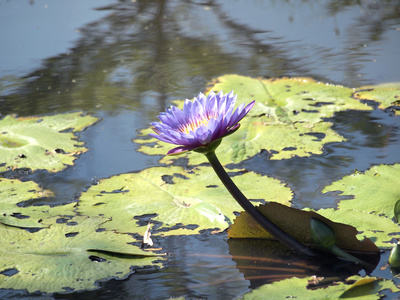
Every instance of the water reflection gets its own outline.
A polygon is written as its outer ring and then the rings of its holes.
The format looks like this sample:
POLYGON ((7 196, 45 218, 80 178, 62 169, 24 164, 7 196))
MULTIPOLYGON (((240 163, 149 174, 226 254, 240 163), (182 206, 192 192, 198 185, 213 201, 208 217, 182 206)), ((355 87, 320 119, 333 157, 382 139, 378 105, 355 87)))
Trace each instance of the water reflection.
MULTIPOLYGON (((148 105, 143 102, 143 96, 151 91, 158 101, 154 111, 162 111, 170 99, 188 97, 203 89, 206 82, 217 76, 227 73, 236 73, 253 76, 278 77, 284 75, 311 76, 329 81, 336 81, 356 86, 371 81, 377 68, 370 69, 371 74, 364 74, 371 62, 383 55, 378 51, 389 50, 397 45, 388 40, 398 22, 400 13, 396 1, 372 2, 347 1, 339 3, 335 1, 324 2, 306 1, 298 3, 271 1, 266 2, 222 1, 211 1, 206 3, 181 1, 138 1, 134 3, 122 0, 98 9, 108 13, 104 17, 81 28, 81 37, 72 48, 63 54, 46 59, 41 67, 26 76, 24 84, 3 98, 0 105, 3 114, 14 112, 26 115, 41 114, 56 110, 60 112, 81 109, 87 111, 126 109, 147 111, 148 105), (311 14, 311 21, 305 20, 311 14)), ((394 59, 388 51, 386 57, 394 59)))

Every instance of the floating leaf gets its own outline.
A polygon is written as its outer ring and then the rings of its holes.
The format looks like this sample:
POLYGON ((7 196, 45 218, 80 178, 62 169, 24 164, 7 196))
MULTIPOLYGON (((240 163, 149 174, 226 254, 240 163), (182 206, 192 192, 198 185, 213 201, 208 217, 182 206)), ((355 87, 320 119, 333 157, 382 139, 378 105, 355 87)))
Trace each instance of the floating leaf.
POLYGON ((80 131, 86 127, 91 125, 98 120, 95 117, 84 115, 81 112, 62 114, 52 116, 21 118, 16 118, 13 116, 7 116, 0 120, 0 172, 10 169, 23 168, 28 168, 33 171, 39 169, 45 169, 51 172, 61 171, 68 166, 73 164, 76 156, 87 151, 82 142, 77 141, 73 132, 80 131), (66 132, 69 128, 72 132, 66 132))
POLYGON ((318 299, 332 299, 356 297, 361 297, 366 300, 372 299, 376 300, 381 299, 383 290, 390 295, 399 291, 393 281, 379 279, 375 277, 367 277, 363 278, 359 276, 352 276, 344 282, 338 282, 323 288, 309 288, 309 281, 313 280, 313 277, 303 278, 295 278, 287 279, 269 284, 264 285, 244 295, 243 299, 264 299, 266 294, 271 299, 288 299, 290 298, 311 300, 318 299), (348 285, 355 281, 352 285, 348 285))
MULTIPOLYGON (((328 122, 321 122, 313 124, 309 123, 282 124, 271 123, 269 117, 265 116, 255 118, 248 117, 242 120, 240 129, 234 134, 223 139, 221 145, 217 148, 217 153, 224 153, 220 158, 222 164, 236 163, 253 156, 257 154, 263 149, 268 150, 271 154, 271 159, 287 159, 295 156, 306 157, 315 154, 323 154, 323 146, 327 143, 344 141, 344 138, 335 132, 330 128, 332 124, 328 122)), ((136 139, 135 142, 141 144, 139 151, 143 152, 150 155, 165 155, 173 146, 159 141, 153 138, 151 139, 136 139)), ((197 165, 206 162, 206 157, 197 153, 190 152, 184 156, 189 159, 189 165, 197 165)), ((171 164, 177 157, 167 156, 161 160, 162 163, 171 164)), ((149 130, 145 130, 141 134, 149 133, 149 130)))
MULTIPOLYGON (((400 105, 400 82, 390 83, 381 84, 373 86, 365 86, 358 89, 354 96, 359 99, 368 100, 372 100, 376 101, 380 103, 379 108, 381 109, 385 109, 396 106, 399 107, 400 105)), ((396 115, 400 115, 400 110, 398 108, 394 110, 396 115)))
MULTIPOLYGON (((297 240, 308 245, 313 245, 314 241, 310 229, 310 219, 314 218, 322 221, 335 231, 336 239, 336 245, 343 250, 351 251, 375 253, 379 253, 379 249, 368 238, 360 242, 356 237, 358 232, 354 227, 344 224, 334 222, 312 211, 306 211, 288 207, 278 203, 271 202, 258 206, 260 212, 285 232, 297 240)), ((234 224, 228 229, 228 236, 231 238, 272 238, 272 236, 253 220, 246 212, 242 212, 240 216, 236 218, 234 224)))
POLYGON ((353 98, 353 89, 341 86, 316 81, 310 78, 273 78, 269 79, 253 78, 233 74, 221 76, 215 79, 208 90, 220 91, 218 90, 229 91, 234 90, 238 95, 238 99, 245 102, 255 99, 258 104, 251 110, 250 115, 257 116, 264 113, 272 116, 281 122, 288 123, 299 122, 317 123, 326 118, 332 117, 334 113, 350 109, 355 110, 371 110, 372 108, 353 98))
MULTIPOLYGON (((333 142, 343 142, 344 138, 331 129, 332 124, 323 120, 333 116, 335 112, 351 109, 371 110, 372 108, 352 98, 353 89, 317 82, 308 78, 295 78, 265 79, 253 78, 236 75, 226 75, 216 79, 208 90, 217 91, 221 90, 228 91, 232 90, 238 94, 238 103, 248 102, 255 99, 257 103, 250 112, 248 116, 241 121, 241 128, 233 135, 224 138, 217 151, 225 154, 221 159, 221 164, 236 163, 253 156, 264 149, 270 152, 272 159, 288 159, 295 156, 307 157, 313 154, 322 154, 324 145, 333 142)), ((151 155, 164 155, 174 146, 144 136, 151 132, 147 129, 142 131, 139 137, 133 141, 140 144, 139 151, 151 155)), ((197 165, 206 161, 204 157, 194 153, 189 153, 185 155, 189 160, 189 165, 197 165)), ((164 157, 160 162, 168 164, 177 159, 176 157, 164 157)), ((176 101, 175 104, 179 107, 183 105, 183 101, 176 101)))
POLYGON ((349 200, 343 200, 339 202, 338 207, 341 209, 353 209, 373 213, 379 215, 383 214, 389 218, 394 218, 394 207, 400 196, 400 187, 399 183, 400 173, 400 164, 396 164, 394 165, 381 165, 372 167, 364 173, 357 171, 350 175, 346 176, 339 180, 324 188, 322 192, 325 193, 335 191, 340 191, 339 195, 353 197, 349 200))
MULTIPOLYGON (((162 227, 157 229, 165 234, 195 234, 204 229, 217 228, 223 230, 228 227, 234 217, 234 211, 239 211, 241 208, 231 196, 210 167, 200 167, 187 172, 183 168, 170 166, 146 169, 138 173, 117 175, 110 178, 101 180, 98 184, 94 185, 81 195, 78 207, 78 212, 91 216, 101 215, 113 219, 105 225, 105 228, 114 229, 120 232, 130 232, 136 226, 137 218, 143 215, 154 221, 162 222, 162 227)), ((250 199, 266 199, 279 202, 288 203, 292 196, 292 191, 275 179, 249 172, 233 177, 233 180, 250 199)))
POLYGON ((22 206, 21 204, 26 201, 52 196, 52 192, 41 188, 34 182, 31 181, 23 182, 17 179, 12 179, 0 178, 0 222, 6 224, 21 227, 42 227, 47 222, 43 222, 43 219, 60 215, 74 215, 73 209, 75 204, 74 203, 61 206, 51 207, 47 205, 37 206, 22 206))
POLYGON ((0 250, 0 288, 7 289, 24 289, 31 293, 37 291, 50 293, 89 289, 97 288, 96 282, 114 278, 123 278, 132 273, 132 267, 151 265, 156 258, 154 254, 142 250, 137 246, 127 244, 136 241, 128 235, 118 234, 108 231, 98 231, 99 227, 103 226, 107 219, 101 218, 76 217, 65 223, 58 223, 59 218, 53 218, 53 224, 48 228, 44 228, 37 232, 31 233, 25 230, 0 224, 0 242, 2 246, 0 250))
POLYGON ((397 238, 400 238, 400 227, 389 219, 383 216, 372 214, 366 212, 349 209, 319 209, 317 213, 331 220, 347 224, 355 227, 359 232, 357 236, 358 239, 369 238, 375 245, 381 249, 390 249, 397 238))

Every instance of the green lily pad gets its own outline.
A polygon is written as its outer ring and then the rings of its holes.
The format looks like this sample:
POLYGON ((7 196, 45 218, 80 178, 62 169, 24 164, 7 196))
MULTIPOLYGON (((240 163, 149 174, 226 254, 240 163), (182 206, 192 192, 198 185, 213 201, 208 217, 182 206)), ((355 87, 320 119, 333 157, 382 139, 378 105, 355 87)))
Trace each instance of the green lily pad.
MULTIPOLYGON (((358 89, 354 96, 356 98, 366 100, 372 100, 380 103, 379 108, 381 109, 385 109, 392 106, 400 106, 400 82, 394 83, 389 83, 372 86, 365 86, 358 89)), ((400 115, 400 110, 394 110, 396 115, 400 115)))
POLYGON ((374 166, 363 173, 356 170, 353 174, 346 176, 326 187, 321 191, 324 193, 335 191, 340 191, 340 196, 348 196, 353 199, 347 200, 343 200, 339 202, 338 207, 341 209, 353 209, 373 213, 379 215, 383 214, 389 218, 394 218, 394 208, 396 203, 399 198, 400 192, 399 177, 400 179, 400 164, 396 164, 394 165, 384 165, 374 166))
MULTIPOLYGON (((200 230, 218 228, 223 231, 232 221, 234 217, 234 212, 242 209, 231 196, 210 167, 199 167, 187 172, 181 167, 170 166, 146 169, 138 173, 117 175, 110 178, 101 180, 98 184, 91 187, 82 194, 78 203, 77 211, 82 214, 92 216, 102 215, 113 219, 105 224, 105 228, 116 230, 120 232, 132 232, 132 228, 136 227, 137 218, 143 215, 147 215, 154 221, 162 222, 162 226, 158 230, 166 235, 177 234, 197 234, 200 230)), ((292 197, 291 190, 275 179, 250 172, 232 178, 248 199, 265 199, 284 203, 288 203, 292 197)))
POLYGON ((347 224, 355 227, 358 231, 357 239, 361 240, 368 237, 375 245, 381 249, 391 249, 394 243, 396 243, 398 238, 400 238, 400 227, 391 220, 383 216, 381 216, 351 209, 319 209, 317 213, 331 220, 347 224))
POLYGON ((48 228, 44 228, 37 232, 31 233, 25 230, 0 224, 0 242, 2 246, 0 250, 0 288, 7 289, 23 289, 31 293, 37 291, 49 293, 93 289, 97 288, 97 282, 115 278, 123 279, 132 272, 132 268, 158 264, 153 262, 158 258, 152 253, 143 251, 139 247, 128 244, 136 241, 131 236, 107 231, 98 231, 99 227, 103 226, 108 220, 104 218, 75 217, 66 223, 59 223, 57 218, 53 218, 53 224, 48 228))
POLYGON ((238 96, 240 102, 248 102, 252 100, 256 100, 256 106, 248 113, 253 116, 258 116, 261 114, 267 114, 284 123, 302 122, 313 123, 321 122, 325 118, 331 117, 337 112, 350 109, 355 110, 372 110, 371 107, 353 98, 353 89, 337 85, 333 85, 328 83, 318 82, 310 78, 274 78, 268 79, 254 78, 232 74, 222 76, 215 79, 208 90, 212 90, 217 91, 222 90, 226 92, 233 90, 238 96))
MULTIPOLYGON (((316 154, 322 154, 324 145, 328 143, 346 141, 343 137, 331 129, 332 123, 324 121, 325 118, 333 117, 334 113, 350 109, 357 110, 371 110, 371 107, 353 98, 353 89, 317 82, 308 78, 259 79, 235 75, 226 75, 216 79, 208 90, 228 92, 232 90, 238 95, 238 103, 247 103, 255 99, 256 103, 249 115, 241 121, 241 127, 236 133, 224 138, 217 151, 225 154, 220 159, 222 164, 237 163, 255 155, 264 149, 271 153, 270 159, 289 159, 295 156, 306 157, 316 154)), ((144 137, 152 131, 145 128, 134 142, 140 144, 138 151, 151 155, 165 155, 173 146, 152 138, 144 137)), ((197 165, 206 161, 205 157, 190 153, 184 154, 188 159, 190 165, 197 165)), ((170 164, 178 157, 164 157, 160 162, 170 164)), ((183 105, 183 101, 174 101, 179 108, 183 105)))
MULTIPOLYGON (((233 134, 223 139, 221 144, 217 150, 217 154, 222 153, 220 160, 223 165, 231 163, 238 163, 257 154, 263 149, 269 150, 272 159, 288 159, 296 156, 305 157, 323 153, 323 146, 327 143, 344 141, 345 139, 330 128, 332 124, 328 122, 310 123, 299 123, 291 124, 275 123, 270 117, 264 116, 258 117, 248 117, 242 120, 240 129, 233 134)), ((148 139, 138 138, 133 141, 141 145, 138 151, 151 155, 164 155, 174 146, 152 138, 148 139)), ((205 156, 190 152, 184 155, 188 158, 190 165, 197 165, 207 161, 205 156)), ((170 164, 181 156, 165 156, 160 162, 170 164)), ((150 133, 150 130, 143 130, 140 135, 150 133)))
POLYGON ((47 205, 35 206, 26 206, 17 205, 29 200, 39 199, 45 197, 49 197, 53 195, 51 191, 44 190, 38 186, 35 182, 29 181, 25 182, 15 179, 10 179, 0 178, 0 223, 21 227, 42 227, 47 225, 46 218, 62 215, 76 215, 73 211, 75 203, 59 206, 51 207, 47 205))
POLYGON ((80 112, 40 117, 18 118, 14 116, 5 116, 0 122, 0 172, 5 171, 8 169, 28 168, 33 171, 39 169, 45 169, 51 172, 55 172, 60 171, 71 165, 78 155, 87 151, 88 149, 84 147, 84 143, 76 140, 76 137, 73 132, 80 131, 96 122, 98 119, 92 116, 84 115, 80 112))
POLYGON ((296 277, 264 285, 257 289, 245 294, 243 298, 247 300, 254 299, 264 299, 267 294, 269 299, 287 299, 291 298, 311 300, 316 299, 332 299, 347 298, 374 299, 381 299, 383 295, 382 291, 386 289, 386 293, 393 294, 400 291, 393 281, 380 279, 375 277, 368 277, 352 276, 344 282, 337 282, 334 284, 321 288, 315 288, 312 283, 316 279, 312 277, 302 278, 296 278, 296 277))

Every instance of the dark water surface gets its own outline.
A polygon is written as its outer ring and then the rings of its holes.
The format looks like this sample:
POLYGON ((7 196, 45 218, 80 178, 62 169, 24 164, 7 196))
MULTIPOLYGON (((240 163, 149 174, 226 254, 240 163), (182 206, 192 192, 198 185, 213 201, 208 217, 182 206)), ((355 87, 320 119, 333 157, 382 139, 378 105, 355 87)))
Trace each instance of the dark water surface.
MULTIPOLYGON (((11 114, 26 116, 68 112, 81 110, 102 118, 100 122, 80 134, 80 140, 85 141, 90 150, 79 158, 74 166, 55 174, 40 171, 32 174, 19 173, 17 177, 34 180, 55 193, 54 203, 61 204, 71 202, 95 180, 158 165, 159 158, 138 153, 132 139, 175 99, 191 98, 204 89, 209 81, 218 76, 232 73, 254 77, 305 76, 328 82, 352 87, 389 82, 400 81, 400 1, 259 1, 255 0, 213 1, 124 1, 120 0, 16 1, 0 0, 0 116, 11 114)), ((196 236, 169 237, 156 242, 171 256, 162 270, 143 269, 121 281, 112 280, 101 284, 100 290, 61 295, 29 295, 22 291, 0 291, 0 298, 115 299, 162 299, 181 296, 189 298, 228 299, 239 296, 250 289, 271 279, 264 272, 262 281, 244 279, 253 277, 230 256, 242 247, 228 242, 225 234, 215 235, 206 233, 196 236)), ((347 138, 347 142, 327 145, 323 155, 279 161, 270 161, 264 152, 240 164, 244 168, 273 176, 287 183, 295 192, 294 204, 299 207, 335 207, 337 199, 333 194, 321 195, 322 187, 356 170, 364 171, 374 164, 400 162, 400 133, 398 120, 388 112, 374 110, 370 112, 341 112, 333 118, 334 130, 347 138)), ((327 274, 328 270, 314 269, 289 253, 285 257, 300 264, 302 274, 311 275, 317 273, 327 274)), ((372 274, 390 278, 389 272, 376 270, 372 274)), ((381 266, 388 260, 386 253, 381 259, 381 266)))

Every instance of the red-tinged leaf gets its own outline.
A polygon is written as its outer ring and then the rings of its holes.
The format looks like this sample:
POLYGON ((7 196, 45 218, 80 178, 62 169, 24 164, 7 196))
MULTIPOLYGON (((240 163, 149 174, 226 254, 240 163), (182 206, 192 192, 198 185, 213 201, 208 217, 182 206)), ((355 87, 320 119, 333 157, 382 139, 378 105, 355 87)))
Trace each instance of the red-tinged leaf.
MULTIPOLYGON (((299 241, 309 246, 315 246, 313 240, 310 229, 310 219, 315 218, 321 220, 329 226, 335 231, 336 239, 336 245, 343 250, 366 253, 379 253, 379 249, 371 240, 366 238, 362 242, 356 238, 358 232, 356 228, 345 224, 334 222, 312 211, 305 211, 279 204, 280 203, 271 202, 258 207, 260 212, 287 233, 299 241)), ((236 218, 234 222, 228 230, 228 236, 231 238, 261 238, 274 239, 270 234, 254 221, 254 219, 245 212, 242 212, 240 216, 236 218)))

